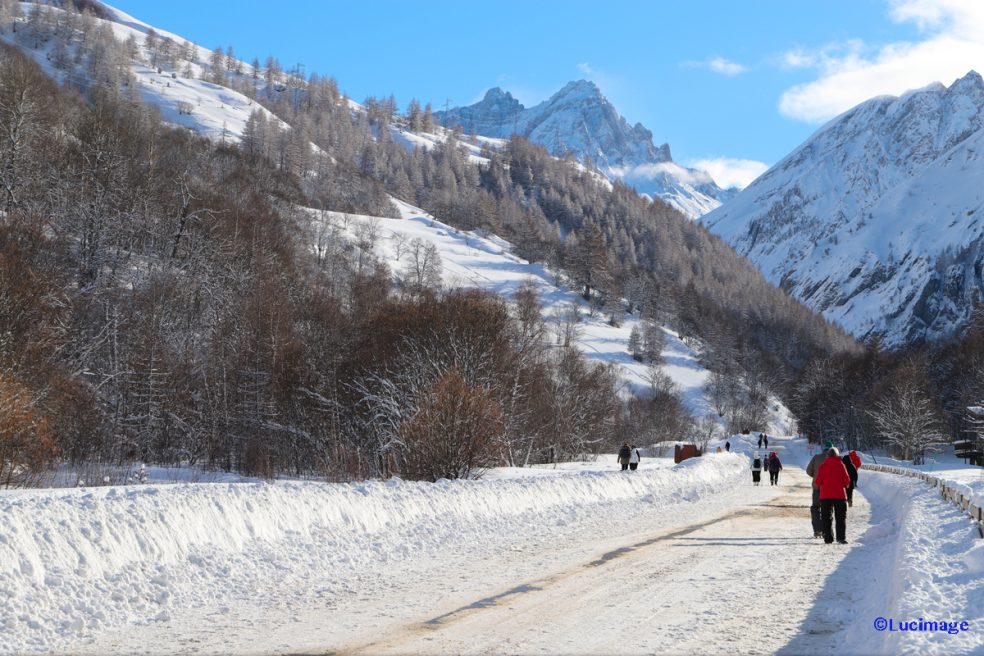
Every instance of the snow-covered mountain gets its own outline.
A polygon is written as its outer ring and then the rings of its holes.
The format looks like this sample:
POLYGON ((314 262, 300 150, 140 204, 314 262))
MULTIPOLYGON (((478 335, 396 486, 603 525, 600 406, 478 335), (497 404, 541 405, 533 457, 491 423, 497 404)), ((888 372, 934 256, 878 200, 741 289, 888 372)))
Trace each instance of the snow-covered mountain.
POLYGON ((859 337, 881 335, 888 346, 948 337, 964 325, 984 285, 984 183, 984 79, 973 71, 947 88, 939 83, 895 97, 875 97, 832 120, 728 203, 703 218, 704 223, 758 265, 768 278, 859 337))
POLYGON ((571 153, 583 161, 589 159, 610 178, 622 180, 642 193, 661 198, 690 217, 699 217, 737 193, 732 189, 721 189, 705 171, 686 168, 672 161, 669 144, 655 146, 652 133, 640 123, 630 126, 592 81, 572 81, 545 101, 528 109, 509 93, 499 88, 490 89, 481 101, 475 104, 434 114, 446 127, 461 125, 465 131, 491 137, 506 138, 515 133, 545 147, 552 155, 561 156, 571 153))
MULTIPOLYGON (((186 128, 216 141, 238 142, 251 112, 258 110, 281 128, 289 127, 259 104, 237 90, 201 79, 212 52, 177 35, 151 26, 105 3, 98 3, 98 14, 89 17, 96 29, 108 27, 119 42, 124 43, 131 38, 137 53, 126 65, 133 80, 133 87, 143 102, 156 108, 167 123, 186 128), (175 48, 186 45, 194 60, 152 64, 147 38, 150 32, 159 40, 167 40, 175 48)), ((45 73, 60 83, 90 75, 83 63, 76 63, 71 56, 58 57, 56 42, 19 39, 17 30, 0 34, 0 40, 19 49, 38 63, 45 73)), ((22 17, 28 17, 38 6, 22 1, 16 5, 22 17)), ((44 5, 41 9, 61 16, 62 10, 52 5, 44 5)), ((74 55, 75 46, 67 48, 69 55, 74 55)))

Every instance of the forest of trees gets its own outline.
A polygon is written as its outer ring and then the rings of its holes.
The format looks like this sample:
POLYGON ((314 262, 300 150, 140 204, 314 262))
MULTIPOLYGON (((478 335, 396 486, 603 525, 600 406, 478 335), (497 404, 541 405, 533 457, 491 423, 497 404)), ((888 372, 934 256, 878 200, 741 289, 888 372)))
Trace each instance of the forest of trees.
MULTIPOLYGON (((402 115, 394 99, 368 99, 355 111, 331 78, 284 70, 275 58, 244 64, 226 47, 201 57, 196 46, 149 33, 144 44, 119 41, 85 2, 63 12, 40 5, 17 24, 15 39, 25 48, 44 47, 68 83, 61 89, 15 47, 0 51, 0 466, 0 486, 24 482, 55 461, 184 463, 261 475, 315 475, 335 480, 393 475, 430 479, 471 475, 490 465, 554 461, 609 449, 616 433, 646 445, 699 431, 658 366, 653 326, 669 324, 702 348, 713 377, 707 392, 717 418, 731 430, 762 425, 770 392, 780 394, 800 417, 802 430, 815 438, 837 433, 855 440, 893 439, 905 451, 906 433, 888 420, 906 409, 890 405, 896 397, 927 411, 955 408, 983 390, 955 364, 984 351, 980 336, 929 355, 887 355, 872 344, 865 348, 770 284, 729 246, 668 206, 564 161, 517 136, 476 164, 460 145, 468 137, 454 131, 436 148, 410 150, 393 139, 391 130, 439 131, 429 107, 412 100, 402 115), (545 262, 613 324, 632 314, 648 324, 630 351, 652 367, 650 391, 625 403, 612 369, 588 364, 572 345, 577 322, 558 321, 570 331, 558 346, 549 334, 534 290, 524 289, 512 307, 490 294, 435 289, 433 255, 418 247, 416 275, 399 277, 375 257, 371 239, 350 239, 305 208, 394 217, 390 195, 414 203, 460 229, 488 229, 516 243, 519 256, 545 262), (180 76, 199 76, 244 92, 258 103, 237 145, 214 143, 166 125, 137 95, 129 64, 135 59, 180 76)), ((13 4, 0 0, 0 28, 10 32, 13 4)), ((962 430, 955 418, 939 434, 962 430)))
POLYGON ((348 188, 349 176, 370 191, 365 198, 347 197, 364 212, 377 185, 354 167, 346 175, 307 180, 244 148, 219 145, 166 125, 123 84, 92 84, 75 92, 60 88, 16 48, 0 49, 0 187, 3 191, 0 248, 0 485, 25 484, 57 459, 68 462, 192 464, 259 475, 314 475, 336 480, 398 474, 427 479, 470 475, 489 465, 569 458, 601 449, 623 412, 611 369, 587 363, 575 348, 549 349, 538 298, 527 289, 516 312, 492 295, 431 289, 425 263, 416 285, 400 285, 382 263, 339 230, 320 253, 310 247, 323 224, 305 210, 319 194, 348 188))

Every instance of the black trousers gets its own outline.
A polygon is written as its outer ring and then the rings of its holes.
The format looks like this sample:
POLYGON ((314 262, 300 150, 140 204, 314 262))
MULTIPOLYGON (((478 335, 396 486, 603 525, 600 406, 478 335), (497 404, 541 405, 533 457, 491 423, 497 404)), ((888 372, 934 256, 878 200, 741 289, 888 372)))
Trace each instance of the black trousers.
POLYGON ((814 535, 822 533, 821 508, 819 494, 819 488, 815 486, 812 489, 811 519, 814 535))
POLYGON ((629 466, 630 470, 634 471, 637 469, 638 465, 638 463, 631 463, 630 461, 629 466))
POLYGON ((842 499, 821 499, 821 519, 823 527, 822 531, 825 542, 830 543, 835 539, 831 529, 832 515, 834 520, 836 531, 836 539, 840 542, 846 540, 846 521, 847 501, 842 499))
POLYGON ((774 473, 770 471, 770 484, 777 485, 778 481, 779 472, 778 471, 774 472, 774 473))

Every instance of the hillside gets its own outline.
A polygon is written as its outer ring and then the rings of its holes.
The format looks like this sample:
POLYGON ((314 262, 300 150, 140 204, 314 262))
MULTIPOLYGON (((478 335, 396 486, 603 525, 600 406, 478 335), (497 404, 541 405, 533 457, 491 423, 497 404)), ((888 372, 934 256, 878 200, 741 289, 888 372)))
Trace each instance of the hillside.
POLYGON ((118 22, 47 5, 30 5, 6 33, 0 92, 13 99, 27 89, 39 99, 23 117, 23 138, 11 152, 3 232, 6 293, 24 306, 9 328, 11 348, 0 354, 9 373, 0 384, 16 403, 16 454, 0 472, 0 484, 29 484, 53 461, 171 464, 188 463, 256 476, 299 475, 340 479, 400 476, 425 479, 467 476, 493 465, 563 460, 606 448, 613 431, 642 445, 745 426, 780 427, 785 376, 818 354, 853 348, 851 341, 769 284, 726 245, 674 210, 516 136, 504 141, 467 137, 440 128, 418 106, 401 115, 391 98, 351 102, 331 78, 286 73, 272 58, 266 67, 245 64, 219 48, 210 53, 116 13, 118 22), (460 401, 471 431, 447 430, 445 405, 460 401), (481 249, 446 240, 425 225, 442 224, 481 249), (447 436, 469 436, 450 450, 436 447, 447 436), (174 102, 209 108, 171 113, 174 102), (379 240, 381 225, 393 226, 391 238, 379 240))
POLYGON ((899 347, 919 341, 941 341, 964 329, 984 286, 984 226, 980 215, 984 202, 984 189, 979 182, 984 172, 984 80, 974 71, 947 87, 939 83, 896 97, 878 97, 863 103, 831 121, 723 207, 703 217, 703 223, 754 262, 770 280, 861 339, 879 336, 888 347, 899 347))

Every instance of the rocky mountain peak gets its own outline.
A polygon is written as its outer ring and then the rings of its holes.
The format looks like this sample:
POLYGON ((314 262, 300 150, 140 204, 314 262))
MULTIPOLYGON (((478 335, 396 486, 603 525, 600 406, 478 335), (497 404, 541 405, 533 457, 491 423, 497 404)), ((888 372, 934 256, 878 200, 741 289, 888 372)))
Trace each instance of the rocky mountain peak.
POLYGON ((583 80, 571 81, 547 99, 533 107, 525 107, 509 93, 499 88, 490 89, 479 103, 435 114, 447 126, 460 125, 464 130, 486 136, 504 138, 517 134, 545 147, 552 155, 561 156, 571 152, 584 161, 589 159, 609 178, 622 180, 642 193, 661 198, 693 218, 713 209, 734 192, 719 189, 705 172, 691 170, 673 163, 669 145, 655 146, 652 132, 639 122, 630 126, 593 81, 583 80))

